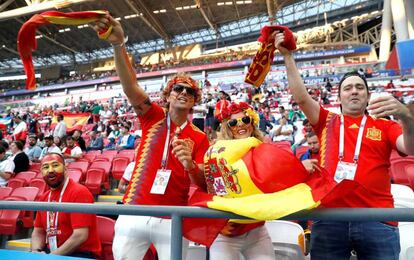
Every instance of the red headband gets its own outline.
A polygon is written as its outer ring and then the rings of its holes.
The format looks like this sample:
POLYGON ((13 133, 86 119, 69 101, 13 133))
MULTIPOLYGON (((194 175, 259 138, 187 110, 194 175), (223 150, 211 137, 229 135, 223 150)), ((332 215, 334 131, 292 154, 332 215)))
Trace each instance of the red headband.
POLYGON ((195 103, 199 102, 201 98, 201 95, 200 90, 196 81, 190 77, 180 76, 175 76, 175 77, 167 82, 167 88, 169 92, 171 91, 174 86, 174 85, 182 83, 189 85, 192 88, 196 90, 195 103))
POLYGON ((250 105, 245 102, 238 102, 240 103, 231 102, 229 105, 225 106, 222 107, 221 111, 222 112, 216 115, 216 116, 219 121, 223 121, 225 119, 229 119, 232 114, 236 114, 242 112, 243 112, 249 109, 253 109, 250 105))

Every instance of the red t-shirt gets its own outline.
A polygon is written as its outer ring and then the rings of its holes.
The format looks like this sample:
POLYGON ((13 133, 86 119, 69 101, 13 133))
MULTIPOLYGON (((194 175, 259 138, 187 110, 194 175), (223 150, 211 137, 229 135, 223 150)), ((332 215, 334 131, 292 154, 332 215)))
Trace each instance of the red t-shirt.
MULTIPOLYGON (((172 171, 169 181, 164 194, 151 194, 150 191, 156 176, 157 170, 161 168, 161 163, 167 132, 167 121, 166 112, 158 105, 152 102, 152 107, 143 115, 139 117, 142 128, 142 136, 136 159, 136 164, 128 187, 123 199, 124 204, 135 205, 178 205, 180 206, 187 205, 189 188, 191 183, 190 179, 182 164, 171 152, 171 144, 168 153, 168 160, 166 168, 172 171)), ((206 135, 190 122, 188 121, 186 126, 182 130, 177 138, 184 139, 193 144, 193 150, 192 157, 198 164, 202 164, 205 153, 209 147, 209 143, 206 135)), ((170 143, 173 138, 176 126, 171 120, 170 137, 170 143)))
MULTIPOLYGON (((89 229, 89 234, 88 238, 75 252, 85 251, 89 251, 99 257, 101 253, 101 245, 97 229, 96 219, 96 215, 92 214, 62 212, 58 212, 58 222, 57 229, 58 227, 57 244, 59 248, 72 234, 74 229, 88 227, 89 229)), ((79 203, 94 203, 93 197, 89 190, 84 186, 73 181, 70 178, 68 184, 62 198, 62 202, 79 203)), ((47 229, 47 222, 46 218, 47 214, 45 211, 38 211, 36 217, 34 226, 38 228, 47 229)), ((48 202, 49 193, 52 192, 50 200, 52 202, 58 202, 61 192, 61 188, 52 191, 50 190, 44 193, 40 199, 40 201, 48 202)))
MULTIPOLYGON (((382 119, 374 119, 368 115, 363 135, 361 147, 355 179, 360 185, 353 193, 344 194, 343 198, 334 201, 324 206, 333 208, 342 207, 348 207, 359 208, 363 207, 374 208, 394 208, 393 198, 390 191, 391 187, 391 181, 389 172, 390 162, 389 160, 392 149, 396 149, 396 140, 402 134, 402 130, 399 124, 393 121, 382 119)), ((339 151, 339 139, 340 115, 328 111, 320 107, 319 121, 314 127, 320 141, 320 165, 325 168, 333 178, 337 167, 339 151)), ((360 124, 362 120, 363 116, 355 118, 344 116, 344 162, 353 162, 357 138, 360 124)))

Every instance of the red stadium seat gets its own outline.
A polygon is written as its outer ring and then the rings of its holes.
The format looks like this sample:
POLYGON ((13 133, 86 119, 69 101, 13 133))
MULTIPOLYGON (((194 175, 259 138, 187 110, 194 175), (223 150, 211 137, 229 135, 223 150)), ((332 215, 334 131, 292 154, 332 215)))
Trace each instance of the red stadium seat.
POLYGON ((8 187, 12 187, 10 188, 14 189, 21 187, 24 187, 26 182, 24 179, 19 179, 11 178, 8 182, 7 188, 8 187))
POLYGON ((92 151, 88 151, 87 154, 91 154, 100 155, 102 152, 99 150, 90 150, 92 151))
POLYGON ((96 161, 98 162, 93 162, 89 168, 90 169, 100 169, 104 170, 104 176, 103 183, 106 190, 107 188, 107 191, 110 187, 109 180, 109 175, 111 170, 112 162, 100 161, 96 161))
POLYGON ((117 180, 120 180, 122 177, 126 168, 130 162, 131 161, 127 158, 123 157, 118 157, 113 160, 112 169, 112 177, 117 180))
POLYGON ((407 174, 408 179, 411 189, 414 190, 414 164, 409 164, 411 165, 406 165, 405 167, 405 171, 407 174))
POLYGON ((37 179, 43 179, 43 177, 42 172, 38 172, 34 178, 37 179))
POLYGON ((78 169, 69 169, 68 168, 67 173, 70 179, 72 179, 74 182, 79 183, 81 181, 82 177, 82 171, 78 169))
POLYGON ((101 189, 103 182, 105 174, 105 173, 103 169, 99 169, 93 168, 95 169, 89 169, 86 174, 86 180, 84 185, 90 190, 93 195, 98 195, 101 193, 101 189))
POLYGON ((101 216, 97 216, 97 224, 99 236, 101 242, 102 248, 102 252, 101 259, 104 260, 113 260, 112 247, 113 240, 114 236, 114 231, 115 221, 112 219, 105 217, 101 216))
POLYGON ((29 184, 30 187, 36 187, 40 190, 39 191, 38 195, 36 199, 37 201, 41 195, 48 189, 48 187, 46 183, 43 179, 32 179, 29 184))
POLYGON ((296 148, 296 156, 299 160, 301 156, 309 150, 309 147, 307 146, 300 146, 296 148))
POLYGON ((82 180, 83 180, 89 167, 89 163, 88 162, 84 162, 78 161, 80 162, 73 162, 68 164, 67 169, 79 169, 82 173, 82 180))
POLYGON ((280 141, 272 143, 275 145, 279 148, 287 151, 291 153, 293 153, 293 151, 292 151, 290 142, 286 141, 280 141))
POLYGON ((86 159, 90 163, 95 159, 97 155, 92 153, 93 154, 89 153, 87 153, 83 155, 83 159, 86 159))
POLYGON ((105 150, 101 153, 104 155, 109 155, 107 154, 113 155, 114 158, 118 152, 119 151, 113 150, 105 150))
POLYGON ((38 172, 32 171, 23 171, 25 172, 21 172, 17 174, 14 178, 18 179, 22 179, 25 180, 25 186, 29 184, 30 181, 36 177, 37 173, 38 172))
POLYGON ((95 161, 107 161, 112 162, 114 158, 115 158, 117 154, 100 154, 102 155, 97 155, 94 160, 95 161))
POLYGON ((40 163, 31 163, 31 165, 30 165, 28 170, 31 171, 40 172, 40 165, 41 167, 40 163))
POLYGON ((412 158, 406 158, 402 157, 404 158, 396 159, 392 160, 390 169, 391 171, 391 176, 394 182, 394 183, 398 184, 409 185, 409 182, 406 170, 406 166, 414 164, 414 159, 412 158))
MULTIPOLYGON (((27 201, 34 201, 38 195, 40 190, 36 187, 21 187, 19 188, 14 189, 10 196, 10 197, 14 197, 23 198, 27 201)), ((33 211, 23 211, 21 215, 21 219, 24 227, 29 228, 33 227, 33 223, 34 215, 33 211)))
POLYGON ((13 189, 10 187, 0 187, 0 200, 2 200, 10 195, 13 189))
POLYGON ((115 158, 124 157, 128 158, 131 163, 135 158, 135 150, 123 150, 119 152, 115 158))
MULTIPOLYGON (((17 233, 17 225, 21 211, 19 210, 1 210, 0 213, 0 234, 3 235, 13 235, 17 233)), ((18 201, 21 199, 10 197, 7 198, 3 200, 7 200, 14 201, 18 201)))

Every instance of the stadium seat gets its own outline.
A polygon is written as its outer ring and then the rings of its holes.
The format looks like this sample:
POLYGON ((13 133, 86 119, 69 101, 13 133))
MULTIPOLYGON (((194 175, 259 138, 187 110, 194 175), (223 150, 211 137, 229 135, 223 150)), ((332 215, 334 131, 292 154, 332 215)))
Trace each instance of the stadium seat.
POLYGON ((399 184, 410 185, 408 179, 408 178, 406 170, 406 166, 411 165, 409 164, 414 164, 414 159, 412 158, 398 158, 400 159, 395 159, 391 161, 391 166, 390 168, 391 172, 391 176, 394 182, 395 183, 399 184))
POLYGON ((288 221, 282 221, 277 220, 273 221, 267 221, 265 225, 268 231, 275 249, 276 257, 278 259, 283 256, 286 258, 286 256, 291 256, 287 259, 304 259, 304 254, 305 250, 304 245, 305 245, 304 232, 303 228, 299 224, 288 221))
POLYGON ((10 188, 14 189, 21 187, 24 187, 26 182, 24 179, 20 179, 12 178, 8 181, 8 183, 7 187, 12 187, 10 188))
POLYGON ((91 154, 100 155, 102 152, 99 150, 90 150, 92 151, 88 151, 87 154, 91 154))
POLYGON ((40 170, 40 163, 31 163, 28 170, 31 171, 39 172, 40 170))
POLYGON ((135 150, 123 150, 119 152, 115 158, 124 157, 128 158, 131 163, 135 158, 135 150))
POLYGON ((103 169, 91 168, 93 169, 88 169, 88 170, 86 174, 86 179, 84 185, 90 190, 93 195, 98 195, 101 193, 101 189, 103 182, 105 174, 104 170, 103 169))
POLYGON ((25 180, 25 186, 27 186, 31 180, 35 178, 37 174, 37 172, 33 171, 23 171, 25 172, 21 172, 17 174, 14 178, 18 179, 22 179, 25 180))
MULTIPOLYGON (((22 187, 14 189, 9 198, 13 197, 14 198, 23 198, 23 200, 28 201, 35 201, 35 200, 39 193, 39 188, 35 187, 22 187)), ((21 215, 21 219, 24 227, 29 228, 33 227, 33 223, 34 215, 33 211, 22 211, 21 215)))
POLYGON ((40 190, 39 191, 38 195, 35 200, 38 200, 41 195, 48 189, 46 182, 42 179, 32 179, 29 184, 30 187, 36 187, 40 190))
POLYGON ((112 165, 112 177, 117 180, 119 180, 121 179, 126 168, 130 162, 128 158, 124 157, 118 157, 114 159, 112 165))
POLYGON ((293 153, 292 149, 291 148, 291 143, 286 141, 281 141, 277 142, 272 143, 277 146, 279 148, 287 151, 291 153, 293 153))
POLYGON ((97 224, 100 241, 101 241, 102 249, 101 259, 104 260, 113 260, 112 247, 113 240, 114 236, 114 231, 115 221, 112 219, 105 217, 101 216, 97 216, 97 224))
POLYGON ((297 147, 295 151, 296 155, 296 156, 299 160, 301 156, 309 150, 309 147, 307 146, 301 146, 297 147))
POLYGON ((43 176, 41 171, 39 172, 38 172, 34 178, 37 179, 43 179, 43 176))
POLYGON ((109 176, 111 169, 112 164, 111 162, 101 161, 96 161, 98 162, 93 162, 89 168, 90 169, 103 169, 104 171, 104 176, 103 183, 106 190, 107 188, 107 191, 110 187, 109 180, 109 176))
MULTIPOLYGON (((21 225, 22 222, 18 220, 21 212, 20 210, 1 210, 0 213, 0 234, 3 235, 13 235, 17 233, 17 227, 18 221, 21 225)), ((4 200, 14 201, 18 201, 21 199, 10 197, 4 199, 4 200)))
POLYGON ((85 177, 87 171, 89 167, 89 163, 87 162, 71 162, 73 163, 69 163, 69 166, 68 164, 67 169, 79 169, 82 173, 82 179, 84 179, 84 175, 85 177))
POLYGON ((81 181, 82 177, 82 171, 78 169, 69 169, 68 168, 67 173, 70 179, 72 179, 74 182, 79 183, 81 181))
POLYGON ((2 200, 10 195, 13 189, 10 187, 0 187, 0 200, 2 200))
POLYGON ((104 155, 109 155, 107 154, 113 155, 114 158, 118 152, 119 151, 113 150, 105 150, 101 153, 104 155))
POLYGON ((412 189, 414 190, 414 164, 409 164, 411 165, 406 165, 405 167, 405 171, 407 175, 408 181, 411 188, 412 189))
POLYGON ((97 154, 89 153, 87 153, 83 155, 83 159, 85 159, 90 163, 96 158, 97 154))

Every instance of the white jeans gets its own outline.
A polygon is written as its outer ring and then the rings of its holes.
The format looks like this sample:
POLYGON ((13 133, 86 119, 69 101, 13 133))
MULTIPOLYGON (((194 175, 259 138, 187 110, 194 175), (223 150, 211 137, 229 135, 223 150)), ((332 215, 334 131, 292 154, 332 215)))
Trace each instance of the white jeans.
POLYGON ((275 255, 271 239, 269 235, 265 226, 263 225, 252 230, 242 235, 234 237, 229 237, 219 234, 213 243, 210 248, 210 260, 238 260, 243 258, 239 257, 242 255, 245 260, 257 259, 258 260, 275 260, 275 255))
MULTIPOLYGON (((143 258, 152 242, 157 251, 158 257, 159 260, 168 260, 172 257, 170 256, 171 236, 171 220, 154 217, 142 216, 138 216, 120 215, 115 224, 115 235, 112 248, 113 254, 115 260, 123 260, 130 259, 137 260, 143 258)), ((189 242, 183 237, 183 259, 185 259, 187 252, 189 242)))

